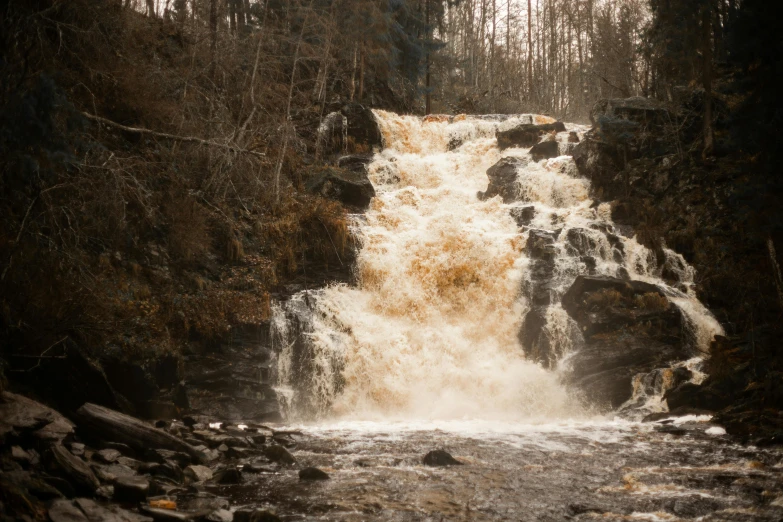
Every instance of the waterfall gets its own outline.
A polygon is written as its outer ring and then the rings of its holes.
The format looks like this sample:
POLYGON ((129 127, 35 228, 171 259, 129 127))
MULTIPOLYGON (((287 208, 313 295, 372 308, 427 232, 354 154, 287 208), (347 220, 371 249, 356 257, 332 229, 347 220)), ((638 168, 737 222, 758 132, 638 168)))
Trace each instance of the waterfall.
MULTIPOLYGON (((278 382, 288 415, 307 417, 378 418, 546 420, 586 415, 583 405, 560 382, 558 371, 579 343, 580 331, 558 303, 578 274, 593 273, 654 282, 685 314, 694 344, 703 352, 720 326, 695 297, 692 289, 693 271, 681 257, 666 248, 668 274, 678 280, 666 284, 653 254, 630 234, 621 234, 613 225, 608 204, 596 204, 589 198, 590 181, 579 177, 570 155, 533 163, 527 149, 497 149, 495 130, 522 122, 542 122, 543 116, 523 115, 505 118, 458 117, 453 122, 375 111, 387 148, 376 155, 367 169, 377 193, 366 213, 353 216, 352 230, 359 240, 355 286, 340 284, 300 294, 274 307, 272 328, 278 355, 278 382), (547 306, 542 334, 555 359, 549 369, 526 358, 518 340, 525 316, 545 293, 547 306), (505 204, 497 197, 483 200, 476 195, 487 188, 487 169, 506 156, 520 158, 517 180, 519 202, 505 204), (543 285, 538 264, 524 250, 533 233, 556 233, 554 261, 543 285), (513 216, 523 214, 530 218, 524 227, 513 216)), ((640 384, 634 401, 651 389, 640 384)), ((572 124, 568 129, 580 133, 586 129, 572 124)), ((560 143, 561 152, 572 144, 560 143)))

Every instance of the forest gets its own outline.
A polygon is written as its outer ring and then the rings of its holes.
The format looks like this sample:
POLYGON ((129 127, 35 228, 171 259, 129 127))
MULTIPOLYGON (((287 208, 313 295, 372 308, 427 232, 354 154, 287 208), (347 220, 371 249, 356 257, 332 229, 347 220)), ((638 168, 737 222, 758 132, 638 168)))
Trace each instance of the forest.
MULTIPOLYGON (((220 387, 237 374, 210 375, 211 364, 253 369, 247 385, 264 403, 247 399, 249 410, 281 422, 270 382, 275 355, 254 360, 247 339, 268 338, 279 304, 299 292, 340 284, 356 285, 362 240, 355 231, 377 190, 366 179, 360 202, 330 195, 322 180, 347 175, 357 160, 361 171, 381 149, 351 123, 384 111, 435 122, 457 122, 461 114, 496 122, 527 113, 589 128, 579 145, 611 158, 611 166, 596 166, 587 152, 572 154, 581 175, 591 181, 591 198, 608 204, 617 227, 627 227, 662 265, 670 247, 695 269, 694 289, 726 334, 712 340, 706 384, 680 403, 713 412, 735 441, 779 445, 783 434, 783 352, 780 347, 783 301, 780 253, 783 249, 781 150, 783 44, 774 1, 749 0, 0 0, 0 393, 22 393, 71 416, 85 403, 94 403, 145 419, 178 418, 202 402, 211 415, 222 410, 215 397, 235 397, 220 387), (640 123, 609 113, 619 100, 635 100, 662 117, 640 123), (323 133, 332 114, 342 115, 342 137, 324 141, 323 133), (655 184, 663 171, 671 183, 662 191, 655 184)), ((19 501, 34 519, 47 519, 33 502, 2 492, 0 512, 11 515, 19 501)))

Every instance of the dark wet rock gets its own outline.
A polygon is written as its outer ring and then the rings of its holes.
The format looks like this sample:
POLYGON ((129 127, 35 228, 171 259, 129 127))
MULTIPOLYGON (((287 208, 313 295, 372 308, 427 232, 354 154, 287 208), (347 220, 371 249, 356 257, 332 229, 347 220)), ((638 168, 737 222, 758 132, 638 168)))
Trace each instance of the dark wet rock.
POLYGON ((98 451, 94 453, 92 458, 97 461, 109 464, 116 462, 121 456, 121 454, 118 450, 112 449, 104 449, 98 451))
POLYGON ((709 383, 705 386, 686 382, 666 392, 665 398, 670 409, 676 409, 686 407, 695 408, 714 412, 723 409, 731 403, 732 398, 730 389, 725 390, 721 390, 709 383))
POLYGON ((264 434, 253 434, 248 437, 253 441, 254 444, 260 445, 265 443, 268 437, 264 434))
POLYGON ((199 514, 195 513, 186 513, 184 512, 147 506, 141 506, 142 513, 152 518, 156 522, 186 522, 191 521, 197 518, 199 514))
POLYGON ((232 512, 226 509, 218 509, 207 515, 204 519, 209 522, 233 522, 234 516, 232 512))
POLYGON ((593 125, 599 125, 602 118, 610 118, 623 119, 641 124, 664 124, 669 120, 670 114, 665 105, 661 102, 653 99, 640 97, 603 99, 596 102, 590 112, 590 120, 593 125))
POLYGON ((174 461, 181 467, 185 467, 191 464, 192 460, 191 456, 184 452, 178 451, 158 449, 148 451, 145 455, 149 460, 161 463, 168 461, 174 461))
POLYGON ((600 244, 597 238, 594 237, 595 231, 591 231, 583 228, 571 228, 566 232, 565 239, 567 244, 572 255, 579 256, 589 255, 596 251, 600 244))
POLYGON ((175 461, 167 461, 163 463, 157 463, 150 468, 149 472, 154 476, 158 478, 166 478, 178 483, 182 482, 184 478, 182 470, 175 461))
POLYGON ((568 143, 579 143, 580 141, 577 132, 573 131, 572 130, 569 134, 568 139, 568 143))
POLYGON ((79 427, 96 437, 123 443, 142 451, 150 447, 167 449, 184 452, 191 456, 194 460, 199 461, 204 460, 204 455, 180 439, 130 416, 96 405, 88 403, 81 407, 77 412, 80 423, 79 427))
POLYGON ((557 141, 549 140, 533 145, 529 152, 534 162, 537 162, 543 159, 547 159, 557 157, 559 154, 559 145, 557 141))
POLYGON ((519 169, 524 168, 528 163, 527 159, 515 157, 503 157, 494 165, 487 170, 487 175, 489 179, 488 187, 486 191, 478 193, 478 199, 483 200, 499 195, 504 203, 509 203, 518 199, 519 187, 517 179, 519 169))
POLYGON ((309 192, 339 201, 347 206, 366 210, 375 194, 374 187, 367 176, 366 172, 358 172, 332 167, 325 166, 311 169, 307 176, 305 187, 309 192))
POLYGON ((104 482, 113 483, 120 477, 136 476, 137 472, 137 469, 141 469, 140 467, 135 469, 118 463, 107 465, 92 464, 93 471, 100 481, 104 482))
POLYGON ((201 465, 191 465, 184 469, 184 477, 187 483, 193 483, 204 482, 212 479, 213 475, 213 471, 208 467, 201 465))
POLYGON ((513 207, 509 209, 509 212, 519 227, 524 227, 530 224, 536 214, 536 210, 534 206, 527 206, 523 207, 513 207))
POLYGON ((230 503, 228 500, 203 491, 197 491, 192 493, 178 495, 178 509, 188 512, 201 513, 207 514, 219 509, 229 509, 230 503))
POLYGON ((422 463, 427 466, 442 466, 460 465, 464 464, 453 457, 453 456, 444 450, 432 450, 425 455, 422 460, 422 463))
POLYGON ((216 483, 225 485, 232 484, 238 484, 242 482, 242 475, 240 471, 237 467, 233 466, 226 468, 222 469, 215 472, 213 476, 213 481, 216 483))
POLYGON ((607 512, 607 509, 598 506, 586 504, 578 503, 572 503, 567 506, 566 510, 569 516, 574 516, 589 513, 602 514, 607 512))
POLYGON ((264 456, 271 461, 289 465, 295 464, 296 460, 286 448, 280 445, 271 445, 263 449, 264 456))
POLYGON ((330 478, 327 473, 317 468, 313 467, 309 467, 303 469, 299 471, 298 475, 301 480, 326 480, 330 478))
POLYGON ((234 512, 234 522, 281 522, 281 519, 276 515, 265 510, 250 510, 242 509, 234 512))
POLYGON ((242 471, 244 472, 257 474, 260 473, 275 473, 277 470, 273 468, 266 466, 265 463, 250 462, 243 465, 242 471))
POLYGON ((688 430, 682 427, 676 425, 668 424, 658 426, 654 426, 654 430, 658 432, 677 436, 681 436, 687 434, 688 430))
POLYGON ((103 506, 90 499, 82 498, 78 498, 74 502, 86 516, 89 522, 152 522, 151 518, 126 510, 114 505, 103 506))
POLYGON ((80 508, 75 505, 72 501, 61 499, 53 502, 49 508, 48 513, 51 522, 88 522, 87 518, 80 508))
POLYGON ((39 456, 35 450, 25 450, 20 446, 16 445, 11 447, 11 458, 15 461, 21 464, 25 469, 38 464, 40 460, 39 456))
POLYGON ((563 297, 562 306, 578 325, 586 344, 571 357, 569 373, 565 376, 568 383, 582 390, 586 398, 599 406, 617 408, 632 396, 632 379, 638 374, 645 374, 691 357, 693 353, 686 339, 683 339, 684 321, 682 314, 655 285, 638 281, 630 281, 602 276, 579 276, 563 297))
POLYGON ((98 480, 86 462, 79 457, 75 456, 62 446, 58 444, 51 446, 46 455, 47 459, 47 468, 55 474, 60 476, 68 481, 74 486, 75 490, 82 493, 93 494, 100 484, 98 480))
POLYGON ((382 147, 383 138, 377 121, 371 110, 367 107, 357 103, 349 103, 341 108, 339 112, 330 113, 324 119, 319 130, 318 147, 320 155, 324 157, 342 153, 369 153, 382 147))
POLYGON ((133 476, 131 477, 119 477, 114 484, 114 500, 121 503, 134 504, 145 501, 149 493, 150 485, 149 481, 143 477, 133 476))
POLYGON ((500 130, 496 132, 496 137, 498 145, 501 150, 512 147, 531 147, 538 143, 540 139, 544 134, 562 132, 566 131, 565 125, 561 122, 556 122, 552 124, 528 124, 524 123, 507 130, 500 130))
POLYGON ((5 480, 17 486, 38 498, 42 500, 49 500, 71 495, 73 491, 68 484, 61 485, 61 489, 49 483, 46 478, 34 473, 27 471, 5 471, 3 474, 5 480))
POLYGON ((60 442, 73 433, 74 429, 73 423, 54 410, 40 403, 21 395, 3 391, 0 400, 0 443, 6 435, 14 431, 23 437, 28 435, 38 440, 46 442, 60 442))
POLYGON ((373 154, 352 154, 354 155, 340 156, 337 161, 337 166, 341 169, 347 170, 358 174, 367 175, 368 171, 367 170, 368 165, 373 161, 373 154))

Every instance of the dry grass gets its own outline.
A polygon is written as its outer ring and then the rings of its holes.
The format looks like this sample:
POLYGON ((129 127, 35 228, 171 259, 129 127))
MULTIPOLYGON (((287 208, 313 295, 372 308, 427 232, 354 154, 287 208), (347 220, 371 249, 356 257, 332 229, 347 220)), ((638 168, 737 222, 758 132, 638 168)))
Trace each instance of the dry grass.
POLYGON ((616 290, 608 288, 604 288, 590 294, 585 301, 589 308, 594 309, 604 309, 609 307, 618 305, 622 301, 623 297, 621 293, 616 290))

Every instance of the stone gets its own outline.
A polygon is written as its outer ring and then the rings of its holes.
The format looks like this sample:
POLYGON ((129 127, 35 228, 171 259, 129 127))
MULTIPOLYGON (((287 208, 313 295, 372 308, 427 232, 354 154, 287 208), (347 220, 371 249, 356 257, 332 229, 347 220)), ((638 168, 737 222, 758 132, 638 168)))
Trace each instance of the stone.
POLYGON ((301 469, 298 474, 300 480, 327 480, 330 478, 328 474, 318 468, 312 467, 301 469))
POLYGON ((121 453, 117 450, 113 449, 104 449, 98 451, 94 453, 92 458, 98 462, 102 462, 107 464, 111 464, 117 461, 121 457, 121 453))
POLYGON ((276 515, 265 510, 257 510, 259 509, 252 510, 242 509, 234 512, 234 522, 281 522, 281 519, 276 515))
POLYGON ((95 475, 87 464, 80 458, 75 456, 62 446, 58 444, 51 447, 47 454, 47 467, 54 472, 69 481, 78 492, 84 493, 93 494, 100 484, 95 475))
POLYGON ((359 172, 333 167, 317 167, 309 170, 305 183, 305 188, 308 192, 321 195, 323 197, 336 200, 347 206, 366 210, 375 194, 374 187, 367 176, 366 172, 359 172))
POLYGON ((90 522, 152 522, 151 518, 121 508, 115 505, 102 506, 90 499, 84 498, 77 498, 74 502, 82 511, 90 522))
POLYGON ((168 478, 180 484, 183 480, 183 470, 173 461, 167 461, 163 463, 157 463, 149 470, 152 475, 156 477, 161 477, 168 478))
POLYGON ((289 465, 295 464, 296 460, 287 449, 279 445, 273 444, 263 449, 264 456, 271 461, 289 465))
POLYGON ((233 522, 234 516, 231 512, 225 509, 219 509, 214 511, 205 517, 205 520, 209 522, 233 522))
POLYGON ((510 156, 502 158, 494 165, 487 170, 487 176, 489 179, 487 190, 483 192, 478 192, 477 197, 481 200, 485 200, 496 196, 500 196, 504 203, 510 203, 517 200, 519 196, 518 171, 523 168, 528 164, 528 160, 524 158, 510 156))
POLYGON ((525 227, 531 223, 536 214, 536 210, 534 206, 527 206, 523 207, 513 207, 508 210, 510 214, 520 228, 525 227))
POLYGON ((463 465, 463 463, 457 460, 450 454, 444 450, 432 450, 425 455, 422 460, 423 464, 427 466, 440 466, 463 465))
POLYGON ((195 483, 204 482, 212 479, 213 473, 211 469, 202 465, 192 465, 185 468, 184 473, 184 478, 187 483, 195 483))
POLYGON ((501 150, 512 147, 522 147, 526 148, 531 147, 538 143, 540 139, 544 134, 562 132, 566 131, 565 125, 561 122, 554 122, 556 123, 542 124, 538 125, 534 124, 523 123, 515 126, 509 129, 499 130, 495 133, 498 145, 501 150))
POLYGON ((73 434, 74 424, 56 411, 38 402, 23 396, 9 392, 3 392, 0 396, 0 442, 6 433, 14 431, 24 434, 31 434, 37 439, 51 443, 59 443, 68 436, 73 434))
POLYGON ((52 502, 48 512, 51 522, 88 522, 88 520, 84 513, 70 500, 59 499, 52 502))
POLYGON ((549 140, 550 141, 545 141, 532 146, 529 152, 534 162, 537 162, 544 159, 554 158, 559 155, 559 145, 557 141, 549 140))
POLYGON ((225 485, 234 484, 238 484, 242 482, 242 475, 240 471, 237 467, 230 467, 219 470, 213 474, 213 481, 216 483, 225 485))
POLYGON ((118 477, 114 485, 114 494, 113 499, 118 502, 122 503, 135 504, 145 501, 149 493, 150 484, 148 480, 143 477, 135 476, 126 476, 122 477, 118 477))
POLYGON ((323 157, 343 153, 358 153, 363 154, 370 153, 383 147, 383 137, 379 126, 371 109, 358 103, 351 102, 342 107, 339 111, 328 114, 321 123, 318 130, 317 149, 319 155, 323 157))
POLYGON ((681 334, 685 326, 681 311, 670 303, 661 290, 653 284, 604 276, 578 276, 562 299, 562 306, 579 327, 585 343, 571 356, 569 368, 563 376, 566 382, 584 392, 584 397, 603 409, 615 409, 632 397, 634 377, 639 374, 647 374, 657 369, 670 367, 674 363, 685 360, 695 355, 681 334))
POLYGON ((140 507, 142 513, 151 517, 155 522, 187 522, 196 519, 198 514, 192 513, 187 513, 174 510, 152 507, 144 505, 140 507))

